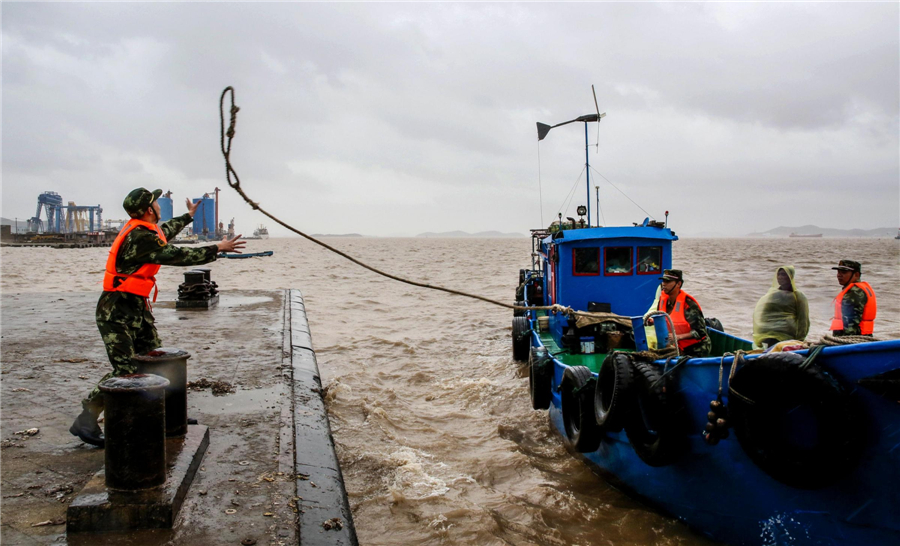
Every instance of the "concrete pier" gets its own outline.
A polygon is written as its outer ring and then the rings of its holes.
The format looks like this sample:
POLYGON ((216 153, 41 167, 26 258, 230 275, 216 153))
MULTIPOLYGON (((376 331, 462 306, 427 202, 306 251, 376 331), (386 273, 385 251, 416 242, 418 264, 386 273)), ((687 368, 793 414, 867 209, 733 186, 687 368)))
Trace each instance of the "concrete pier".
POLYGON ((104 451, 84 444, 67 432, 80 407, 79 402, 110 367, 93 316, 99 293, 28 294, 3 293, 2 300, 2 467, 1 544, 122 544, 229 545, 247 543, 292 545, 356 544, 356 537, 332 441, 302 295, 296 290, 223 292, 218 307, 208 310, 175 309, 175 289, 162 293, 153 310, 164 345, 184 348, 193 354, 188 364, 188 413, 208 429, 208 446, 189 488, 176 494, 184 496, 172 528, 126 533, 65 535, 66 509, 103 467, 104 451))

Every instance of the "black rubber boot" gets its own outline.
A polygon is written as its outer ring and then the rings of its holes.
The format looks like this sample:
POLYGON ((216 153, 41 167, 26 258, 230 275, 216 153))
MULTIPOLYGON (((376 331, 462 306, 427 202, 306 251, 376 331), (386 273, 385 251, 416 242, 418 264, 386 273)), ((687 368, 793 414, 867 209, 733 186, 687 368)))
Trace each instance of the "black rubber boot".
POLYGON ((102 406, 95 404, 82 402, 83 411, 76 419, 70 429, 70 433, 79 438, 85 443, 103 448, 105 444, 105 438, 97 420, 102 410, 102 406))

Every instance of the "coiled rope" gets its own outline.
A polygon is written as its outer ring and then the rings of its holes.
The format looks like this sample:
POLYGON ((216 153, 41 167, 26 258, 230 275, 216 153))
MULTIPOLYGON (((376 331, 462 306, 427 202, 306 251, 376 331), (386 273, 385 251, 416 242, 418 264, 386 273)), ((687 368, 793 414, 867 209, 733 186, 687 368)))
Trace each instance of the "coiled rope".
POLYGON ((559 305, 526 307, 513 305, 470 293, 435 285, 420 282, 401 277, 379 270, 301 231, 281 220, 261 207, 258 202, 252 201, 242 188, 239 177, 232 165, 230 159, 232 141, 235 135, 236 118, 240 108, 235 105, 235 92, 233 86, 228 86, 223 91, 220 98, 220 143, 225 162, 227 182, 251 207, 280 225, 314 243, 319 245, 368 270, 390 279, 417 287, 440 291, 451 294, 475 299, 488 303, 506 308, 525 311, 532 310, 546 310, 555 313, 564 313, 568 316, 594 316, 590 313, 575 311, 568 307, 559 305), (226 131, 225 122, 225 98, 230 93, 230 123, 226 131))
POLYGON ((839 336, 827 335, 823 335, 820 341, 814 345, 835 346, 881 341, 885 340, 873 336, 853 335, 839 336))

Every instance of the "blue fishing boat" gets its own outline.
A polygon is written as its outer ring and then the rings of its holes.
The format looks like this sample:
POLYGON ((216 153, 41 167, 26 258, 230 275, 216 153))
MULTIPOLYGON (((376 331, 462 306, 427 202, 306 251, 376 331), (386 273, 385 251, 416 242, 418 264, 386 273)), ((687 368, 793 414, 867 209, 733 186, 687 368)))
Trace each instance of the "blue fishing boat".
MULTIPOLYGON (((549 423, 563 438, 570 452, 586 461, 618 487, 686 523, 704 536, 733 545, 851 545, 886 546, 900 543, 900 340, 799 348, 782 352, 752 352, 752 342, 726 333, 714 319, 708 321, 712 350, 708 358, 681 357, 668 315, 655 311, 661 274, 672 266, 672 245, 679 239, 666 223, 647 220, 628 227, 591 227, 589 179, 587 205, 579 208, 579 219, 556 220, 549 228, 532 230, 532 267, 520 271, 512 330, 513 357, 529 365, 529 392, 534 410, 549 410, 549 423)), ((587 152, 587 125, 603 118, 598 111, 552 127, 538 123, 539 140, 552 128, 576 121, 584 122, 587 152)))

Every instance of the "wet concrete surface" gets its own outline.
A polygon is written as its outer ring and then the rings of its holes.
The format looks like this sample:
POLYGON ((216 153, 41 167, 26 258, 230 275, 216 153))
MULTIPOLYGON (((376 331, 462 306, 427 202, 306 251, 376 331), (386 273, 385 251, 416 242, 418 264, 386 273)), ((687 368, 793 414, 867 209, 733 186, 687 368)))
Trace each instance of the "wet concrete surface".
POLYGON ((210 445, 172 530, 66 538, 64 521, 67 505, 104 463, 104 450, 88 446, 67 432, 80 408, 80 401, 110 367, 93 317, 98 293, 32 294, 4 293, 2 299, 0 350, 2 354, 2 396, 0 488, 2 495, 0 541, 3 545, 66 544, 113 544, 234 545, 248 539, 259 544, 297 544, 291 421, 291 391, 282 369, 292 365, 284 350, 284 291, 244 291, 222 293, 220 304, 211 310, 175 310, 173 293, 162 293, 153 310, 164 346, 189 350, 188 380, 224 381, 233 384, 236 392, 215 397, 210 391, 188 392, 188 414, 210 428, 210 445), (37 427, 37 435, 14 434, 37 427))

